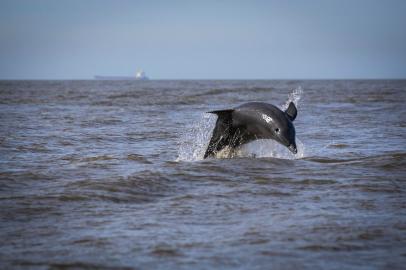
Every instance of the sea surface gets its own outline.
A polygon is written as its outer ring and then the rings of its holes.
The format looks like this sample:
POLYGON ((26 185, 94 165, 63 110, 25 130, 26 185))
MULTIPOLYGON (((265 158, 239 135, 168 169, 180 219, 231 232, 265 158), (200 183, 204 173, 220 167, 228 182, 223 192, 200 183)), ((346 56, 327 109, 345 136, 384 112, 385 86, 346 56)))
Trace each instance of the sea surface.
POLYGON ((277 80, 261 80, 99 81, 0 81, 0 269, 405 269, 406 261, 406 81, 394 80, 283 81, 277 80), (272 141, 257 141, 243 146, 233 158, 202 159, 217 117, 206 112, 211 110, 231 108, 249 101, 268 102, 284 108, 289 101, 295 102, 299 110, 295 123, 299 152, 294 156, 284 147, 272 141))

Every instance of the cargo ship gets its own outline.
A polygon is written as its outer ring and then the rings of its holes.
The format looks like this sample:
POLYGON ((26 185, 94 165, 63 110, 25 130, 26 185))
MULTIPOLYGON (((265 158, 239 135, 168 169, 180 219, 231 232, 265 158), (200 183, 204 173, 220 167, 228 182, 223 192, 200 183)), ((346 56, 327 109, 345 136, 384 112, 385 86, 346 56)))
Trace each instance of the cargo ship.
POLYGON ((134 77, 130 76, 102 76, 98 75, 94 76, 94 79, 97 80, 149 80, 149 78, 148 78, 143 70, 138 70, 135 75, 134 77))

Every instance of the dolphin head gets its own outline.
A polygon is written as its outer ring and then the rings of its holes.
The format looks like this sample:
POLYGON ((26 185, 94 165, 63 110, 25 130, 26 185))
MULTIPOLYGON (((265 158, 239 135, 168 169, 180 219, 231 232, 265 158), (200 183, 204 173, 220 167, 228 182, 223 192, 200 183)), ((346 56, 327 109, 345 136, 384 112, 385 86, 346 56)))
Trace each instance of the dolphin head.
POLYGON ((276 107, 272 110, 261 111, 261 116, 263 119, 264 128, 262 133, 264 138, 271 139, 275 140, 281 144, 287 147, 292 153, 297 154, 297 146, 295 140, 295 128, 292 122, 293 122, 297 115, 297 110, 293 102, 290 102, 289 107, 284 111, 282 111, 276 107))
POLYGON ((292 153, 296 154, 297 152, 297 148, 295 140, 295 130, 294 126, 290 120, 286 121, 277 121, 280 123, 276 123, 274 127, 274 138, 272 138, 288 148, 292 153))

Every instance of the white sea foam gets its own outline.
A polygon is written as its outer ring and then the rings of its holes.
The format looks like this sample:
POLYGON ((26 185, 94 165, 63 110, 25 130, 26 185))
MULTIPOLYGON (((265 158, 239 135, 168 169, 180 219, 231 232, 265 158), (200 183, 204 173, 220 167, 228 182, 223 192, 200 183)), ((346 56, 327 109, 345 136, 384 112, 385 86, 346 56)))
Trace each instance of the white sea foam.
MULTIPOLYGON (((212 134, 216 121, 217 117, 212 114, 204 113, 199 121, 196 122, 191 126, 187 130, 181 137, 179 143, 179 148, 177 161, 195 161, 202 160, 212 134)), ((217 154, 216 158, 249 157, 255 157, 259 158, 270 157, 284 159, 297 159, 305 157, 305 145, 296 137, 297 150, 298 150, 297 154, 293 154, 284 146, 273 140, 257 140, 244 145, 233 151, 229 148, 225 148, 217 154)), ((286 110, 290 102, 294 102, 297 108, 303 93, 303 89, 299 87, 292 91, 288 96, 288 99, 285 104, 281 106, 281 110, 286 110)))

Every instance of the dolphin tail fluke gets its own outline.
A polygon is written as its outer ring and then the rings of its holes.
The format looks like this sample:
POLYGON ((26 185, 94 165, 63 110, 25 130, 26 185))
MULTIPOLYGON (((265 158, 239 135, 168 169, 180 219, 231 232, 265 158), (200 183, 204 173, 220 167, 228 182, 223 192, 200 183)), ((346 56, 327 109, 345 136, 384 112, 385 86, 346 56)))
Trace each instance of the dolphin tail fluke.
POLYGON ((211 111, 209 112, 217 115, 218 117, 213 133, 206 151, 204 155, 204 159, 205 158, 216 155, 215 154, 229 144, 230 136, 232 125, 232 114, 233 110, 219 110, 217 111, 211 111))

